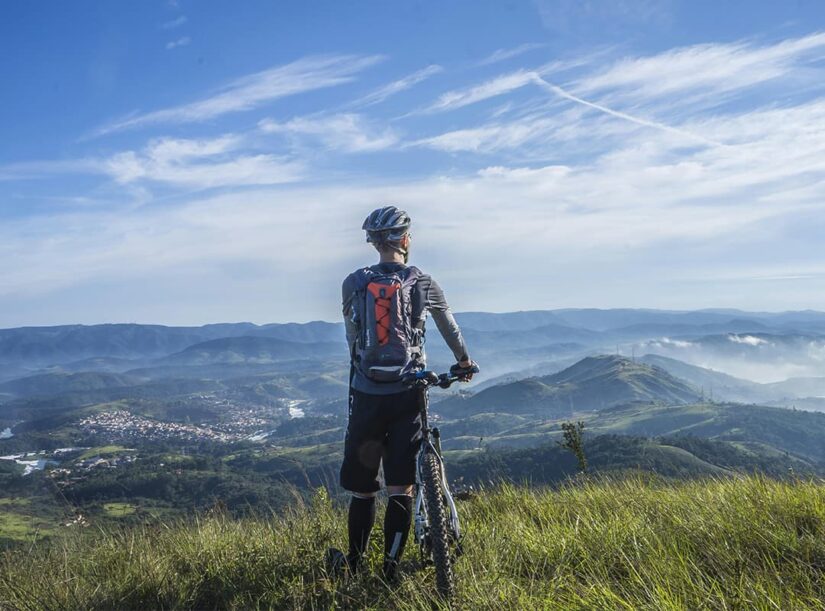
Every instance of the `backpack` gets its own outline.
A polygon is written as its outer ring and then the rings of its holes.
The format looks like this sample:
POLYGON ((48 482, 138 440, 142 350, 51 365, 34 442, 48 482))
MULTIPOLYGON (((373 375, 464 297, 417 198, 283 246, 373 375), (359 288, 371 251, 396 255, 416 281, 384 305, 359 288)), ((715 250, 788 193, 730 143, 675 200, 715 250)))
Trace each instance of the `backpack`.
POLYGON ((411 266, 393 273, 384 273, 368 268, 356 272, 357 283, 352 303, 353 310, 352 315, 358 331, 357 339, 353 348, 353 364, 369 379, 376 382, 397 382, 407 373, 414 369, 421 354, 421 316, 413 312, 412 295, 413 289, 421 274, 419 269, 411 266))

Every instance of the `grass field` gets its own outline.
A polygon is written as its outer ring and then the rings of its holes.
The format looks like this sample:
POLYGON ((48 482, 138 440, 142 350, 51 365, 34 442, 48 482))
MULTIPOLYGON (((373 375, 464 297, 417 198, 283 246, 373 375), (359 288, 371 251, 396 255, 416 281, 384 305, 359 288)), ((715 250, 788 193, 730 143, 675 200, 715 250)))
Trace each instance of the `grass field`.
MULTIPOLYGON (((552 492, 503 486, 459 503, 466 532, 466 553, 457 563, 458 594, 453 606, 464 609, 692 610, 697 609, 822 609, 825 605, 825 486, 820 482, 781 482, 754 477, 672 483, 635 478, 606 481, 579 481, 552 492)), ((380 560, 380 532, 371 540, 371 570, 351 581, 333 582, 326 576, 319 560, 328 546, 345 544, 345 514, 320 491, 311 505, 297 504, 288 516, 234 521, 218 513, 201 520, 64 538, 26 553, 16 552, 0 556, 0 608, 23 609, 64 608, 109 609, 325 609, 329 608, 426 609, 445 605, 434 598, 432 569, 418 569, 414 545, 409 545, 402 583, 391 589, 374 573, 380 560)))
POLYGON ((128 503, 118 502, 112 502, 103 504, 103 508, 107 516, 116 518, 128 516, 134 514, 136 510, 134 505, 128 503))
POLYGON ((78 456, 78 460, 85 460, 96 456, 107 457, 121 453, 125 451, 129 451, 129 449, 118 445, 108 445, 88 449, 78 456))
POLYGON ((54 529, 56 524, 47 520, 14 511, 0 505, 0 542, 4 539, 12 541, 33 541, 38 538, 51 534, 54 529))

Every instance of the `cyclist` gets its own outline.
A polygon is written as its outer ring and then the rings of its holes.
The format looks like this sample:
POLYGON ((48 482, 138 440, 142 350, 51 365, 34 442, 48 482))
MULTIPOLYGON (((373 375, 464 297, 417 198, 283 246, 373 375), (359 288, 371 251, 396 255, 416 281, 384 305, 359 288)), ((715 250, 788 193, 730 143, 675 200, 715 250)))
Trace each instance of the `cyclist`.
POLYGON ((439 286, 430 276, 407 264, 411 238, 409 231, 411 221, 407 213, 392 205, 372 211, 363 224, 367 240, 378 250, 380 263, 351 273, 342 283, 343 312, 351 358, 348 423, 340 481, 343 488, 351 493, 348 517, 349 550, 347 554, 332 548, 328 553, 327 562, 333 574, 356 573, 361 565, 375 519, 376 495, 380 488, 378 473, 381 464, 389 498, 384 521, 384 558, 382 573, 386 581, 394 581, 410 528, 417 453, 421 437, 421 409, 425 398, 422 389, 410 389, 402 384, 401 375, 424 369, 424 323, 428 312, 457 360, 456 371, 473 367, 464 339, 439 286))

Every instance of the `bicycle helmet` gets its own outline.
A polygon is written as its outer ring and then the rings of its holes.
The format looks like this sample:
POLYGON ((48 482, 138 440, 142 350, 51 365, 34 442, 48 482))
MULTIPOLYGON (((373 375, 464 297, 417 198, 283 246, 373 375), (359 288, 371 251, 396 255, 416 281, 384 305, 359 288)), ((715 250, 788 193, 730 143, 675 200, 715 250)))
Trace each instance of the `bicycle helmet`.
POLYGON ((375 210, 368 216, 362 225, 362 229, 366 231, 366 241, 376 245, 391 244, 400 241, 408 231, 411 224, 410 216, 404 211, 394 206, 386 206, 375 210))

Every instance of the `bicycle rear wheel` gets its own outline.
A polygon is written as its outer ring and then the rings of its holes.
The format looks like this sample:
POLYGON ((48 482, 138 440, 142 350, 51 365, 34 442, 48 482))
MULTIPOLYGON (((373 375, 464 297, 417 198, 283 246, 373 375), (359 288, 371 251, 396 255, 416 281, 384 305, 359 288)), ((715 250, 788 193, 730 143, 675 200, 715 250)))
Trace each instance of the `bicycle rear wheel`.
POLYGON ((449 541, 448 513, 444 500, 441 484, 441 466, 439 458, 434 452, 430 451, 425 453, 422 459, 424 496, 429 524, 429 532, 438 593, 445 598, 450 598, 454 593, 455 586, 452 568, 449 541))

